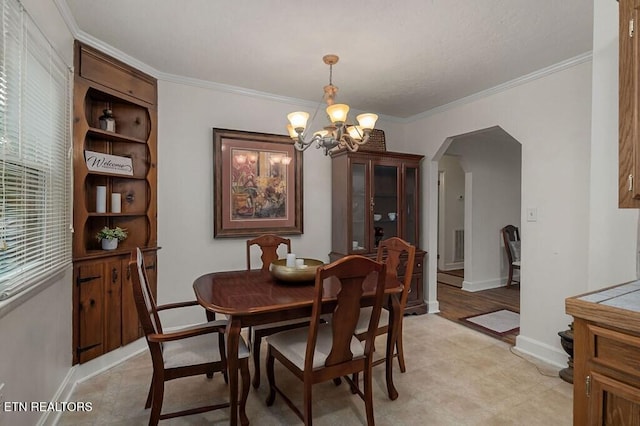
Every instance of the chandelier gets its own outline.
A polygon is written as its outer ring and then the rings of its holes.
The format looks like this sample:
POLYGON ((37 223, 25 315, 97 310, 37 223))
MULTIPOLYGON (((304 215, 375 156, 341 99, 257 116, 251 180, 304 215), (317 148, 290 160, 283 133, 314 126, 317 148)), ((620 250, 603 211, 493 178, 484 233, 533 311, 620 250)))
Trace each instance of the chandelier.
MULTIPOLYGON (((296 149, 302 152, 314 143, 318 149, 323 147, 325 156, 344 148, 353 151, 357 151, 360 145, 366 144, 379 116, 372 113, 364 113, 357 116, 358 125, 348 124, 347 117, 349 110, 349 106, 345 104, 336 104, 335 100, 338 90, 332 83, 332 68, 340 58, 336 55, 331 54, 323 56, 323 62, 330 66, 329 84, 324 87, 324 94, 323 98, 327 105, 326 112, 331 123, 322 130, 315 132, 312 137, 308 138, 307 122, 309 118, 309 113, 303 111, 293 112, 287 115, 289 122, 287 129, 296 149)), ((312 119, 312 124, 318 111, 317 108, 312 119)))

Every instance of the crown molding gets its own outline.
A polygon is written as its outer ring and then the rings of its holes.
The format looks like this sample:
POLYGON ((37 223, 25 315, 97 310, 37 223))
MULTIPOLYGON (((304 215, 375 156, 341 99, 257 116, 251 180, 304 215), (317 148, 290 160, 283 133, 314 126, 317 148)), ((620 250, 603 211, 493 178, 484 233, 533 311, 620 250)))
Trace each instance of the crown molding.
POLYGON ((592 60, 592 51, 590 51, 566 60, 541 69, 529 74, 517 78, 499 85, 456 100, 449 103, 403 119, 402 122, 408 123, 423 119, 440 113, 472 102, 513 88, 547 76, 592 60))

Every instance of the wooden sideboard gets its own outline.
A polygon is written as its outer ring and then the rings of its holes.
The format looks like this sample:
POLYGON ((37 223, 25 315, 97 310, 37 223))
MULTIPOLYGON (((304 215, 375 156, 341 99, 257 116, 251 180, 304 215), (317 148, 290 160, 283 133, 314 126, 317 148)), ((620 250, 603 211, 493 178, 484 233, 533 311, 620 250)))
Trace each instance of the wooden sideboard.
POLYGON ((634 281, 590 293, 569 298, 565 300, 566 313, 574 317, 574 399, 573 424, 577 426, 590 425, 640 425, 640 281, 634 281))

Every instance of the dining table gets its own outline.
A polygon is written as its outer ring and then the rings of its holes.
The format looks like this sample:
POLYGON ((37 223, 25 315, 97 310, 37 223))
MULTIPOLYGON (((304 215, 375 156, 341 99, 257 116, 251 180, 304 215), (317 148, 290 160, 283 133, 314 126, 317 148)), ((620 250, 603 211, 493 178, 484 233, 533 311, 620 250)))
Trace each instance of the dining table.
MULTIPOLYGON (((273 277, 269 271, 255 270, 238 270, 207 273, 197 278, 193 283, 193 287, 197 301, 209 312, 226 316, 228 321, 226 330, 227 336, 227 353, 230 405, 230 424, 236 426, 239 418, 242 425, 247 426, 249 422, 244 405, 238 406, 238 352, 241 328, 300 318, 310 317, 313 304, 314 281, 298 282, 286 282, 273 277)), ((386 348, 386 380, 389 399, 394 400, 399 396, 393 382, 393 354, 399 328, 401 312, 398 297, 402 291, 402 283, 392 274, 388 274, 385 281, 386 307, 389 311, 390 323, 386 348)), ((327 278, 323 284, 322 314, 330 314, 336 306, 336 296, 340 289, 340 282, 335 278, 327 278)), ((372 305, 373 298, 365 296, 373 293, 376 281, 374 273, 364 283, 365 295, 362 300, 362 306, 372 305)))

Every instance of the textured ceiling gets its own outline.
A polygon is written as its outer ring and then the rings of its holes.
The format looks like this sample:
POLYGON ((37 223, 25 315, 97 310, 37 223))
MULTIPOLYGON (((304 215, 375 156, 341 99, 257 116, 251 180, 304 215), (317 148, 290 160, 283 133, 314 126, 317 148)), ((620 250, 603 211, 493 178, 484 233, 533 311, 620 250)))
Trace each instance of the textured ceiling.
POLYGON ((329 0, 65 0, 80 31, 146 64, 159 72, 214 82, 291 98, 317 102, 321 100, 323 86, 328 83, 329 69, 321 60, 326 53, 339 54, 340 60, 333 70, 333 83, 340 88, 338 100, 358 109, 401 118, 412 116, 589 52, 592 48, 593 0, 329 0))

